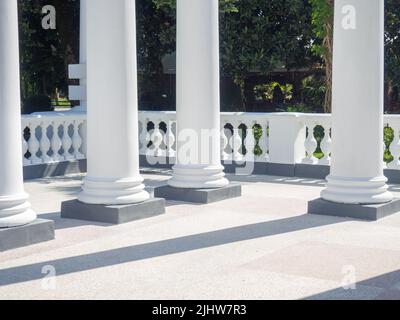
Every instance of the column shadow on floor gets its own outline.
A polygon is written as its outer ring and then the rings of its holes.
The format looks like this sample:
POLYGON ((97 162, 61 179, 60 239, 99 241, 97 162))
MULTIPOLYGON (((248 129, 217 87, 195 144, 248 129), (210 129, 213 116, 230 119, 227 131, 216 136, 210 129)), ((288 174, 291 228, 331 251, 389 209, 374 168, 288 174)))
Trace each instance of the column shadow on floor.
POLYGON ((295 177, 284 177, 264 175, 227 175, 228 179, 233 182, 250 183, 272 183, 276 184, 295 185, 299 186, 324 187, 326 186, 326 181, 318 179, 301 178, 295 177))
POLYGON ((356 300, 365 299, 372 300, 370 299, 383 300, 400 300, 400 270, 399 270, 384 274, 354 283, 355 287, 351 289, 350 283, 347 289, 341 287, 324 292, 305 298, 305 300, 356 300))
POLYGON ((142 260, 213 247, 249 240, 283 234, 345 222, 348 221, 347 219, 303 214, 303 215, 271 221, 262 222, 192 235, 184 236, 176 238, 148 243, 140 244, 109 250, 71 257, 53 260, 49 260, 37 263, 0 270, 0 286, 41 279, 43 278, 42 269, 43 266, 50 265, 54 267, 58 276, 105 267, 142 260))
POLYGON ((60 230, 73 228, 85 226, 94 226, 105 227, 114 226, 111 224, 102 223, 98 222, 81 220, 69 219, 61 218, 61 215, 59 211, 58 212, 54 212, 42 214, 38 214, 38 218, 42 219, 53 220, 55 225, 55 230, 60 230))

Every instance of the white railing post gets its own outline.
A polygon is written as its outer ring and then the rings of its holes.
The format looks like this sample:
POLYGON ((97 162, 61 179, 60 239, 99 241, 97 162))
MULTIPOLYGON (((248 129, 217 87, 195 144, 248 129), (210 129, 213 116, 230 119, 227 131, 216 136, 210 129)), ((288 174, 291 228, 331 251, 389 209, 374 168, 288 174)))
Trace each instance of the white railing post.
POLYGON ((167 131, 164 137, 164 142, 166 146, 167 151, 166 153, 166 157, 167 157, 171 160, 176 157, 176 153, 173 147, 176 141, 176 139, 174 129, 174 124, 176 129, 176 121, 171 119, 170 120, 170 116, 166 122, 167 127, 167 131))
POLYGON ((78 120, 74 119, 73 122, 73 126, 74 130, 72 140, 72 146, 74 151, 74 155, 75 159, 79 160, 84 159, 84 156, 80 150, 82 146, 82 143, 83 141, 79 130, 81 125, 84 123, 78 120))
POLYGON ((51 161, 51 157, 48 154, 49 150, 50 152, 51 145, 50 141, 47 135, 47 129, 49 125, 46 121, 42 120, 41 123, 41 131, 40 148, 42 160, 45 163, 47 163, 51 161))
POLYGON ((30 158, 31 163, 35 165, 36 164, 41 164, 42 160, 38 157, 37 153, 39 152, 40 148, 40 144, 37 138, 36 132, 37 124, 35 121, 31 121, 28 126, 30 131, 30 137, 28 141, 28 150, 31 155, 30 158))
POLYGON ((270 163, 294 165, 302 161, 305 153, 304 141, 305 133, 305 125, 299 119, 299 114, 291 113, 280 113, 276 114, 272 114, 269 121, 269 161, 270 163))
POLYGON ((322 121, 321 127, 322 126, 324 130, 324 136, 321 142, 320 148, 324 155, 318 162, 318 164, 325 165, 330 165, 331 163, 332 140, 331 137, 331 125, 330 121, 322 121))

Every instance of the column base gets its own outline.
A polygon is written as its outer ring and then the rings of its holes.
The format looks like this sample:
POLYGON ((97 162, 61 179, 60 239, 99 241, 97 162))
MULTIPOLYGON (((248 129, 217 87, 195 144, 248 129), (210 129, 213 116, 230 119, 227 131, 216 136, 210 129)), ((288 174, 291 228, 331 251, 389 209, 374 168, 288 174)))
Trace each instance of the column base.
POLYGON ((61 214, 62 218, 97 222, 113 224, 121 224, 158 215, 165 213, 165 199, 154 198, 140 203, 123 205, 108 205, 86 204, 77 200, 66 201, 62 203, 61 214))
POLYGON ((13 249, 31 245, 52 240, 55 238, 54 223, 55 222, 51 220, 37 219, 31 223, 21 226, 9 228, 0 228, 0 252, 13 249))
POLYGON ((200 189, 221 188, 225 187, 229 185, 229 181, 225 177, 224 168, 221 163, 221 165, 175 165, 173 168, 173 177, 167 182, 171 187, 178 188, 193 188, 200 189))
POLYGON ((331 174, 327 178, 327 187, 321 193, 321 198, 337 203, 356 204, 370 204, 387 203, 393 200, 393 195, 388 191, 387 180, 386 176, 369 177, 365 178, 343 177, 338 177, 331 174))
POLYGON ((168 200, 187 202, 207 204, 209 203, 216 202, 233 198, 240 197, 241 195, 241 185, 236 184, 232 184, 225 187, 220 188, 200 189, 190 188, 192 189, 182 188, 177 188, 167 185, 155 188, 154 191, 154 196, 164 198, 168 200))
POLYGON ((390 202, 381 204, 347 204, 331 202, 323 199, 319 198, 308 203, 308 214, 324 215, 342 217, 359 219, 361 220, 376 221, 390 215, 400 212, 400 199, 395 199, 390 202))
POLYGON ((85 177, 82 189, 78 196, 78 200, 86 204, 101 205, 130 205, 136 203, 142 203, 150 199, 150 195, 145 189, 143 182, 143 179, 140 175, 139 177, 116 179, 100 179, 89 177, 85 177))

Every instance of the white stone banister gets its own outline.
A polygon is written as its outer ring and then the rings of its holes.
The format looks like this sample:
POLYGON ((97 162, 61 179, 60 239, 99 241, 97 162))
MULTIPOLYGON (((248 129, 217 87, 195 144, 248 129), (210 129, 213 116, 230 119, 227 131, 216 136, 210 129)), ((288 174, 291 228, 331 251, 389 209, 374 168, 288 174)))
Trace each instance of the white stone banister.
POLYGON ((302 163, 307 164, 311 164, 330 165, 331 155, 331 126, 331 114, 302 114, 299 119, 306 129, 304 139, 304 145, 306 153, 301 161, 302 163), (314 155, 318 149, 318 146, 322 152, 322 158, 318 158, 314 155), (316 136, 316 131, 315 133, 317 127, 319 127, 319 132, 324 135, 316 136))
POLYGON ((221 139, 222 158, 223 160, 236 161, 241 162, 246 160, 262 162, 267 162, 269 154, 269 139, 268 135, 269 119, 269 114, 234 112, 225 112, 221 114, 221 121, 222 135, 221 139))
MULTIPOLYGON (((222 112, 221 120, 221 159, 227 162, 242 162, 247 161, 289 164, 330 165, 331 153, 331 116, 327 114, 270 113, 222 112)), ((86 131, 86 115, 82 112, 48 112, 22 116, 22 131, 23 162, 25 166, 74 160, 85 159, 86 131)), ((147 157, 149 163, 160 163, 160 160, 169 158, 169 163, 174 163, 176 154, 176 113, 172 111, 139 111, 139 126, 140 154, 147 157)), ((385 130, 393 131, 393 141, 389 141, 389 145, 383 144, 394 159, 390 162, 386 159, 388 169, 400 170, 400 115, 385 115, 384 120, 385 130)))
POLYGON ((25 166, 52 163, 64 161, 79 160, 86 158, 82 149, 83 143, 83 127, 86 122, 86 115, 83 113, 65 112, 67 113, 53 112, 48 112, 22 116, 22 127, 23 161, 25 166))
POLYGON ((160 157, 168 157, 173 158, 175 157, 176 147, 175 143, 176 139, 176 113, 167 111, 166 112, 160 111, 147 111, 145 112, 139 112, 139 136, 140 142, 139 146, 141 155, 146 155, 148 159, 160 157))

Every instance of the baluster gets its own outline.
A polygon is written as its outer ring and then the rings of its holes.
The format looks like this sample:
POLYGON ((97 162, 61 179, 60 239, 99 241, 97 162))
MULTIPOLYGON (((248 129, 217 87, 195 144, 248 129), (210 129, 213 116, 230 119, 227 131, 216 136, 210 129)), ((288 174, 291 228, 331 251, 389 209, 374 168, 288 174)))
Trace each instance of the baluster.
POLYGON ((160 133, 162 138, 160 143, 159 152, 160 156, 166 159, 167 159, 168 155, 168 146, 166 142, 166 141, 168 138, 167 134, 168 130, 168 121, 160 120, 159 121, 159 133, 160 133), (160 128, 162 124, 165 124, 166 130, 165 132, 162 128, 160 128))
POLYGON ((229 134, 229 130, 225 128, 226 124, 227 123, 221 123, 221 140, 220 138, 221 144, 221 159, 224 161, 229 160, 229 153, 226 152, 226 150, 229 144, 229 140, 228 138, 229 134))
POLYGON ((144 119, 141 123, 142 127, 141 131, 139 135, 140 143, 141 143, 140 150, 140 154, 142 155, 146 155, 148 150, 148 147, 147 147, 150 141, 149 135, 147 129, 148 119, 144 119))
POLYGON ((31 162, 27 157, 26 159, 26 154, 28 150, 28 144, 24 137, 24 131, 23 129, 22 136, 22 145, 23 161, 23 165, 26 166, 30 165, 31 163, 31 162))
POLYGON ((241 152, 240 153, 242 146, 242 138, 239 133, 239 128, 240 122, 232 122, 233 128, 233 134, 231 138, 230 139, 230 144, 232 148, 233 152, 232 153, 232 157, 234 161, 241 161, 243 160, 243 156, 241 152))
POLYGON ((246 130, 246 137, 244 143, 246 149, 246 153, 245 158, 247 162, 255 162, 255 155, 254 153, 256 144, 253 127, 255 123, 251 123, 253 124, 246 124, 247 129, 246 130))
POLYGON ((166 146, 166 156, 169 158, 175 157, 175 151, 173 148, 173 146, 176 140, 173 130, 174 121, 170 120, 166 122, 167 126, 167 132, 164 136, 164 143, 166 146))
POLYGON ((41 128, 41 133, 42 131, 40 142, 40 150, 42 154, 42 159, 44 163, 48 163, 51 162, 51 158, 48 154, 49 151, 51 147, 51 144, 49 139, 47 135, 47 131, 48 125, 45 121, 42 121, 40 126, 41 128))
POLYGON ((269 141, 268 128, 269 130, 268 122, 262 122, 258 123, 261 128, 261 136, 258 142, 258 146, 260 147, 261 151, 261 155, 257 156, 257 160, 261 162, 265 162, 268 161, 269 155, 269 141))
POLYGON ((162 120, 159 120, 154 122, 154 129, 152 133, 151 134, 150 138, 153 144, 152 147, 152 155, 156 157, 159 157, 163 155, 163 153, 160 146, 161 146, 164 137, 159 128, 161 121, 162 120))
POLYGON ((28 150, 31 155, 30 160, 33 165, 42 163, 42 161, 37 155, 38 152, 40 148, 40 144, 36 136, 36 132, 37 124, 30 122, 29 125, 30 133, 30 137, 28 143, 28 150))
POLYGON ((59 152, 62 146, 62 142, 59 136, 59 121, 52 121, 53 133, 53 135, 51 141, 51 147, 53 152, 52 157, 52 161, 57 162, 61 161, 63 159, 62 158, 59 152))
POLYGON ((66 160, 70 160, 74 159, 74 157, 70 152, 70 150, 72 146, 72 140, 69 134, 69 131, 70 121, 66 120, 64 120, 62 124, 63 128, 62 143, 62 147, 64 151, 63 156, 65 161, 66 160))
MULTIPOLYGON (((383 155, 384 155, 387 149, 387 147, 384 140, 383 142, 382 140, 383 155)), ((382 159, 383 163, 383 169, 387 169, 388 167, 388 165, 384 159, 382 159)))
POLYGON ((306 156, 303 160, 303 163, 308 164, 315 164, 318 160, 314 155, 315 152, 317 147, 318 147, 318 143, 314 136, 314 129, 316 125, 314 122, 309 122, 311 123, 306 124, 306 125, 308 129, 308 134, 305 141, 306 156))
POLYGON ((74 156, 76 160, 84 159, 84 155, 80 152, 80 148, 82 147, 83 141, 79 132, 80 126, 82 123, 78 120, 73 120, 73 130, 72 145, 74 152, 74 156))
POLYGON ((145 131, 145 126, 144 121, 140 120, 139 121, 139 127, 138 125, 139 133, 139 148, 140 154, 141 156, 144 152, 145 148, 144 149, 145 141, 146 138, 145 138, 144 134, 146 130, 145 131))
POLYGON ((323 124, 324 132, 325 134, 323 139, 321 142, 321 149, 324 154, 323 158, 319 160, 319 163, 323 165, 330 165, 331 163, 332 139, 331 141, 331 125, 327 124, 325 124, 324 126, 323 124))

